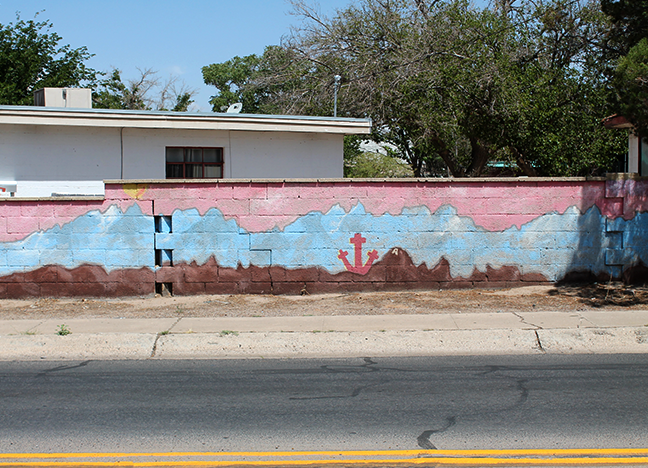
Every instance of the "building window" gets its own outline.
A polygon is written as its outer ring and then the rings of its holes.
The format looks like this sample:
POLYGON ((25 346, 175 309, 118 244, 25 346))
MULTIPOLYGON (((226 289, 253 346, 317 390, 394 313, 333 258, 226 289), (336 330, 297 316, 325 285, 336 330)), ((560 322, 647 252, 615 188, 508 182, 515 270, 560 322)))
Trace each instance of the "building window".
POLYGON ((175 147, 166 147, 166 179, 219 178, 223 178, 223 148, 218 148, 175 147))

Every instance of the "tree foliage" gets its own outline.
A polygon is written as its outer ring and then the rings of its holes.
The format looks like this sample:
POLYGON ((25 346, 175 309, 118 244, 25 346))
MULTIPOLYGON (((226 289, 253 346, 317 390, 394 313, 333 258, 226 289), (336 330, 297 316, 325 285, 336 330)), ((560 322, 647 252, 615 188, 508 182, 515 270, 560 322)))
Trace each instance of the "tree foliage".
POLYGON ((277 46, 268 46, 260 57, 254 54, 243 57, 236 56, 226 62, 209 65, 201 68, 205 84, 216 86, 216 94, 209 99, 214 112, 223 112, 229 105, 239 102, 243 103, 243 112, 268 114, 277 113, 308 113, 316 114, 322 111, 312 105, 308 106, 308 82, 313 80, 312 74, 316 69, 296 51, 289 48, 277 46), (293 100, 296 95, 301 95, 301 99, 297 101, 293 100))
POLYGON ((163 81, 157 76, 157 72, 151 69, 138 69, 139 73, 138 78, 128 80, 125 84, 122 80, 120 70, 114 69, 107 78, 99 82, 93 94, 93 107, 98 108, 134 110, 168 110, 182 112, 187 111, 197 91, 189 89, 176 77, 172 76, 163 81))
POLYGON ((612 51, 618 56, 625 56, 633 46, 637 44, 644 38, 648 38, 648 0, 601 0, 601 7, 604 13, 610 17, 612 24, 608 33, 608 45, 612 51))
POLYGON ((515 162, 520 173, 528 175, 583 175, 605 173, 625 147, 622 134, 604 130, 599 121, 611 112, 606 97, 604 42, 610 24, 595 0, 500 0, 488 8, 476 8, 465 0, 360 0, 327 19, 303 1, 294 0, 294 13, 302 18, 302 25, 279 47, 266 49, 244 81, 232 82, 239 93, 261 97, 262 105, 250 109, 272 108, 284 113, 332 115, 333 76, 342 75, 342 85, 339 91, 338 116, 369 117, 374 121, 373 139, 395 146, 398 156, 409 163, 415 175, 479 176, 487 172, 490 160, 515 162))
POLYGON ((620 59, 619 63, 614 75, 613 84, 616 94, 615 102, 618 107, 619 113, 633 123, 637 132, 642 135, 648 135, 648 38, 644 38, 629 50, 628 54, 620 59))
POLYGON ((94 82, 97 72, 84 64, 93 56, 84 47, 74 49, 67 45, 61 45, 62 38, 52 30, 53 24, 47 21, 23 20, 18 16, 15 23, 0 24, 0 105, 33 105, 33 92, 44 87, 75 87, 94 82))
POLYGON ((410 166, 401 159, 379 153, 369 152, 363 152, 356 157, 352 165, 345 166, 345 177, 364 178, 405 178, 413 176, 413 172, 410 166))
POLYGON ((608 35, 609 55, 617 59, 616 68, 610 73, 612 89, 611 101, 617 112, 625 117, 635 126, 635 130, 644 135, 648 135, 648 0, 602 0, 602 10, 611 17, 612 25, 608 35))

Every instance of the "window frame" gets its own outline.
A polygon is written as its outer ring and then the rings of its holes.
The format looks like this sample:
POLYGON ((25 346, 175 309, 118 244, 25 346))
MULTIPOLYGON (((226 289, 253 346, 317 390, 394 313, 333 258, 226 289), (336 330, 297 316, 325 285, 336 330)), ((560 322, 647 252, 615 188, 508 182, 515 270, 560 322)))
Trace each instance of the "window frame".
POLYGON ((198 179, 224 179, 224 147, 190 146, 167 146, 165 149, 165 176, 167 180, 198 179), (220 153, 220 162, 204 162, 204 150, 215 150, 220 153), (182 150, 183 154, 183 162, 168 162, 168 153, 170 149, 182 150), (220 167, 220 177, 209 177, 205 176, 205 167, 220 167), (188 175, 187 166, 200 166, 202 175, 199 177, 188 175), (182 176, 178 177, 173 177, 169 175, 169 166, 182 167, 182 176), (197 150, 201 150, 201 161, 191 161, 188 155, 197 150))

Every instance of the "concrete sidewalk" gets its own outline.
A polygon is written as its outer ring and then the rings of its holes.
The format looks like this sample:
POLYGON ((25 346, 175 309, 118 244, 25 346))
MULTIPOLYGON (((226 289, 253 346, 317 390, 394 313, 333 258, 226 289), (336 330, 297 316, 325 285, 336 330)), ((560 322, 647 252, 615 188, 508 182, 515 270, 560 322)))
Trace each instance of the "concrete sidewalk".
POLYGON ((427 315, 391 315, 188 318, 127 319, 13 320, 0 321, 0 360, 34 360, 236 358, 343 357, 499 354, 648 353, 648 310, 606 310, 599 311, 466 313, 438 313, 427 315), (72 333, 62 336, 57 333, 62 327, 72 333))

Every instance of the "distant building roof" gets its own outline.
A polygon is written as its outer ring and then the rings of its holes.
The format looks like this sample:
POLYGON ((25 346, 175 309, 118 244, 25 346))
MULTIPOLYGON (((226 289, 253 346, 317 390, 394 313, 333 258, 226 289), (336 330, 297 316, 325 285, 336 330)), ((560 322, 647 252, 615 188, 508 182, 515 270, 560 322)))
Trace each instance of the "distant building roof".
POLYGON ((607 117, 603 120, 603 124, 606 128, 611 129, 630 128, 634 128, 633 124, 628 121, 625 117, 615 114, 614 115, 607 117))

